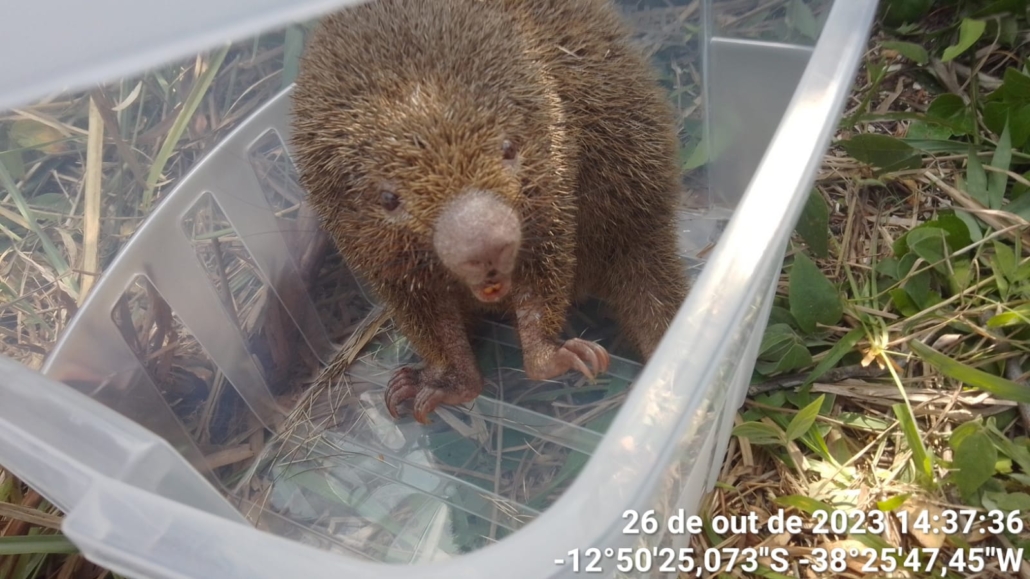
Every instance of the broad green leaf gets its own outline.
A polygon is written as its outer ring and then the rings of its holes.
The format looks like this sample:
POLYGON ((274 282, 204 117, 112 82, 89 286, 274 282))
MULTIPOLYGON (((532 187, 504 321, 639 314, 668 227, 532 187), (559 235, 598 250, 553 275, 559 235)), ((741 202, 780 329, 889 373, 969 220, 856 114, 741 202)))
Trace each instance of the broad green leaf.
POLYGON ((1018 215, 1024 219, 1030 221, 1030 194, 1024 193, 1017 198, 1012 202, 1005 205, 1002 209, 1013 214, 1018 215))
POLYGON ((954 454, 953 466, 957 469, 951 475, 956 485, 964 496, 970 496, 994 475, 997 458, 997 451, 986 432, 982 428, 966 432, 955 440, 954 435, 949 442, 952 446, 954 454))
POLYGON ((960 96, 950 93, 945 93, 936 98, 927 108, 926 115, 930 120, 948 121, 951 127, 960 129, 962 134, 969 134, 975 129, 974 120, 969 107, 960 96))
MULTIPOLYGON (((957 141, 945 140, 913 139, 906 138, 901 141, 909 145, 922 153, 933 154, 959 154, 968 152, 971 146, 967 143, 957 141)), ((983 145, 976 150, 987 150, 987 146, 983 145)))
POLYGON ((889 26, 896 27, 909 22, 917 21, 925 15, 932 5, 932 0, 892 0, 888 2, 882 2, 881 5, 884 9, 884 22, 889 26))
POLYGON ((984 103, 982 111, 982 116, 984 124, 993 133, 1000 134, 1005 127, 1006 121, 1010 117, 1010 112, 1013 108, 1011 104, 1000 99, 984 103))
MULTIPOLYGON (((1007 123, 1002 132, 994 155, 991 162, 991 166, 1002 171, 1007 171, 1010 167, 1012 156, 1012 147, 1009 128, 1007 123)), ((998 209, 1002 207, 1002 202, 1006 188, 1008 177, 1005 173, 997 172, 992 172, 988 178, 988 194, 989 208, 998 209)))
POLYGON ((1026 11, 1028 6, 1027 0, 996 0, 972 12, 970 16, 974 18, 980 18, 997 14, 1006 13, 1018 13, 1018 11, 1026 11))
POLYGON ((768 393, 762 394, 755 398, 758 401, 762 404, 775 408, 781 408, 785 407, 786 401, 786 393, 782 390, 777 390, 768 393))
POLYGON ((968 437, 981 432, 985 429, 979 419, 974 419, 961 424, 955 427, 948 440, 949 444, 953 449, 956 448, 968 437))
POLYGON ((1015 511, 1023 513, 1030 511, 1030 494, 1022 492, 987 492, 987 497, 991 499, 999 509, 1010 512, 1015 511))
MULTIPOLYGON (((978 222, 974 216, 967 212, 956 208, 955 213, 955 217, 964 223, 968 234, 970 243, 982 241, 983 237, 983 232, 978 222)), ((970 244, 952 243, 949 238, 949 245, 956 250, 963 248, 970 244)))
POLYGON ((902 403, 892 404, 892 409, 901 426, 913 458, 917 473, 924 481, 933 481, 933 464, 919 433, 916 423, 908 407, 902 403))
POLYGON ((899 248, 897 242, 895 245, 895 255, 899 257, 897 269, 900 277, 905 277, 912 273, 913 268, 919 256, 909 249, 907 243, 907 234, 903 236, 904 244, 899 248))
POLYGON ((1018 464, 1024 473, 1030 473, 1030 448, 1028 448, 1024 438, 1022 443, 1015 442, 1006 435, 999 431, 995 425, 988 421, 986 428, 999 452, 1008 457, 1018 464))
MULTIPOLYGON (((809 405, 813 399, 810 392, 798 389, 785 392, 786 398, 795 408, 800 409, 809 405)), ((824 393, 820 395, 823 399, 822 407, 818 413, 828 413, 832 410, 836 397, 833 393, 828 395, 824 393)), ((785 419, 783 423, 784 429, 790 421, 786 419, 787 414, 783 414, 785 419)))
POLYGON ((770 315, 767 324, 769 326, 776 324, 782 324, 794 327, 796 326, 796 322, 793 317, 787 309, 779 306, 773 306, 770 310, 770 315))
POLYGON ((1011 103, 1003 101, 986 102, 983 107, 983 121, 985 126, 995 134, 1001 135, 1007 125, 1010 131, 1011 148, 1020 149, 1030 140, 1030 104, 1011 103))
POLYGON ((991 393, 1002 398, 1018 402, 1030 403, 1030 388, 998 376, 987 373, 957 361, 916 340, 911 340, 908 345, 917 355, 943 374, 965 384, 991 393))
POLYGON ((69 150, 69 138, 53 127, 31 119, 19 119, 10 124, 8 131, 8 138, 12 144, 22 148, 39 150, 49 154, 60 154, 69 150))
POLYGON ((690 171, 702 166, 708 162, 707 140, 701 139, 687 155, 687 149, 681 149, 682 167, 682 171, 690 171))
POLYGON ((808 376, 802 386, 803 389, 812 383, 836 365, 845 355, 851 351, 864 335, 864 330, 861 328, 855 328, 850 331, 834 345, 824 358, 808 376))
POLYGON ((817 324, 832 325, 838 322, 843 314, 843 308, 837 288, 826 278, 811 259, 799 253, 795 257, 790 273, 789 288, 789 302, 791 312, 801 329, 807 333, 815 332, 817 324))
POLYGON ((901 278, 901 274, 899 271, 899 264, 897 259, 893 257, 889 257, 881 260, 873 267, 874 271, 895 281, 899 280, 901 278))
POLYGON ((919 310, 929 308, 932 304, 931 278, 930 271, 926 270, 914 275, 909 276, 902 287, 919 310))
MULTIPOLYGON (((940 212, 935 219, 924 223, 903 234, 894 243, 892 248, 895 256, 899 258, 905 257, 911 250, 909 242, 909 238, 916 232, 928 229, 936 229, 943 230, 949 249, 955 251, 971 244, 972 240, 968 227, 964 221, 954 213, 945 210, 940 212)), ((902 275, 908 272, 908 269, 898 269, 902 275)), ((917 236, 922 235, 920 232, 917 236)))
POLYGON ((941 61, 947 62, 952 60, 965 52, 975 44, 983 34, 986 24, 983 20, 964 18, 961 23, 959 29, 959 39, 957 43, 945 49, 941 61))
POLYGON ((788 440, 795 440, 805 434, 810 429, 821 409, 825 396, 821 396, 801 410, 795 415, 786 428, 786 436, 788 440))
MULTIPOLYGON (((1030 260, 1026 261, 1021 261, 1017 267, 1013 277, 1013 282, 1019 284, 1026 282, 1030 282, 1030 260)), ((1030 290, 1030 287, 1027 287, 1023 290, 1030 290)), ((1024 297, 1030 297, 1029 295, 1024 297)))
POLYGON ((1017 269, 1017 262, 1014 250, 1008 245, 997 240, 993 240, 994 255, 992 257, 992 262, 996 264, 997 270, 1007 279, 1011 281, 1014 280, 1017 269))
POLYGON ((1000 474, 1007 475, 1012 473, 1012 469, 1013 463, 1010 459, 1006 458, 999 458, 995 465, 995 473, 1000 474))
POLYGON ((988 328, 994 328, 1007 327, 1019 325, 1030 325, 1030 306, 1024 306, 1015 308, 1011 311, 1000 313, 990 318, 986 323, 988 328))
POLYGON ((1030 104, 1030 76, 1020 71, 1018 67, 1011 66, 1006 68, 1003 78, 1003 84, 998 90, 999 96, 1004 100, 1011 103, 1030 104))
POLYGON ((783 348, 773 353, 763 355, 756 365, 756 370, 765 375, 770 375, 805 367, 811 364, 811 354, 796 334, 791 341, 785 344, 783 348))
MULTIPOLYGON (((923 259, 947 280, 952 293, 958 293, 966 288, 971 278, 971 261, 966 256, 949 257, 954 248, 948 242, 948 232, 942 227, 931 227, 921 226, 910 231, 905 237, 905 243, 913 253, 923 259)), ((911 277, 904 286, 916 303, 925 308, 930 306, 926 301, 930 296, 930 278, 927 272, 922 272, 911 277)), ((952 233, 951 237, 960 248, 968 244, 967 228, 955 215, 948 215, 948 226, 952 233)), ((906 255, 902 260, 906 261, 910 256, 906 255)))
MULTIPOLYGON (((1027 193, 1030 193, 1030 185, 1027 185, 1017 180, 1012 186, 1010 192, 1010 199, 1014 202, 1021 200, 1024 197, 1028 197, 1027 193)), ((1024 180, 1030 181, 1030 170, 1022 174, 1024 180)))
POLYGON ((818 25, 812 12, 808 5, 802 0, 792 0, 787 9, 787 21, 790 26, 806 37, 813 40, 817 39, 819 30, 818 25))
POLYGON ((762 341, 760 347, 760 355, 774 353, 784 350, 790 342, 797 340, 797 336, 793 330, 788 325, 779 323, 777 324, 769 324, 764 332, 762 341))
POLYGON ((920 309, 908 294, 907 290, 900 288, 896 288, 889 291, 892 303, 903 316, 908 317, 914 316, 915 314, 919 313, 920 309))
POLYGON ((739 438, 747 438, 752 444, 759 445, 781 445, 786 443, 785 435, 782 431, 772 425, 760 422, 745 422, 734 427, 732 434, 739 438))
POLYGON ((951 137, 957 133, 947 125, 920 120, 911 122, 908 126, 906 137, 916 139, 926 139, 943 140, 951 137))
POLYGON ((984 206, 988 207, 990 202, 988 198, 987 187, 987 176, 978 155, 971 149, 968 154, 967 161, 966 190, 969 195, 984 206))
POLYGON ((837 418, 844 424, 853 428, 877 432, 881 432, 887 429, 890 425, 886 422, 878 418, 864 414, 849 412, 842 412, 837 418))
POLYGON ((951 272, 946 274, 949 284, 949 288, 952 294, 957 294, 967 289, 972 279, 972 261, 967 255, 960 255, 951 259, 951 272))
POLYGON ((803 210, 797 225, 796 230, 805 242, 812 253, 818 257, 824 257, 828 256, 829 230, 829 213, 824 199, 817 189, 813 189, 803 210))
POLYGON ((929 61, 929 57, 925 48, 918 44, 909 42, 899 41, 886 41, 881 44, 882 48, 896 51, 904 57, 921 65, 925 64, 929 61))
POLYGON ((857 135, 848 140, 839 143, 848 154, 861 162, 878 167, 884 172, 912 169, 916 169, 922 166, 921 154, 909 144, 897 138, 886 135, 868 133, 857 135))
POLYGON ((882 501, 877 501, 877 508, 882 511, 886 512, 890 512, 904 505, 904 504, 911 495, 908 493, 903 493, 882 501))
POLYGON ((947 271, 947 266, 943 262, 949 254, 946 239, 946 235, 944 229, 933 227, 912 229, 907 236, 907 242, 911 251, 926 261, 928 265, 934 265, 934 268, 943 273, 947 271))
MULTIPOLYGON (((1007 48, 1015 48, 1018 42, 1021 29, 1021 22, 1014 18, 1003 18, 996 20, 989 20, 989 27, 987 34, 991 36, 997 34, 1000 44, 1007 48)), ((1024 6, 1024 10, 1028 6, 1026 0, 1012 0, 1010 1, 1020 3, 1024 6)), ((999 4, 1006 0, 1002 0, 999 4)), ((971 16, 976 17, 976 15, 971 16)))

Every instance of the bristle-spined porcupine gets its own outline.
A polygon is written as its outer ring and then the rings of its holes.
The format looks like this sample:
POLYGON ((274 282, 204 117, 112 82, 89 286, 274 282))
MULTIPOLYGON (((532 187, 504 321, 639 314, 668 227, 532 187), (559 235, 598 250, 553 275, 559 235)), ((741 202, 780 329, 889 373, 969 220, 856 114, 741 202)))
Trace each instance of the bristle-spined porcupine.
POLYGON ((350 268, 370 284, 423 361, 422 368, 404 367, 395 373, 384 396, 394 418, 400 403, 414 397, 414 417, 423 424, 439 404, 460 404, 477 398, 484 384, 467 335, 468 322, 487 308, 512 314, 523 350, 524 370, 531 379, 548 379, 574 369, 590 377, 607 370, 609 354, 595 342, 560 338, 570 304, 588 293, 610 304, 621 329, 645 359, 652 354, 688 292, 685 266, 677 256, 676 209, 681 193, 672 113, 648 62, 633 47, 618 13, 607 0, 377 0, 327 16, 318 26, 305 51, 293 95, 293 147, 302 185, 350 268))

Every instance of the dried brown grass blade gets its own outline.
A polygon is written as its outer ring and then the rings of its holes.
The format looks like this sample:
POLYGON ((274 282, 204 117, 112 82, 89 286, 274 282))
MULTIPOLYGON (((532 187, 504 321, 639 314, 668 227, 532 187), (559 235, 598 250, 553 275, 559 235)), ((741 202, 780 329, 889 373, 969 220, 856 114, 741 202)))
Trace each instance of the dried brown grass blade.
POLYGON ((146 173, 139 161, 138 157, 126 141, 122 138, 119 124, 115 113, 115 106, 102 89, 95 89, 90 94, 103 120, 104 124, 116 147, 120 157, 124 160, 138 185, 144 188, 146 187, 146 173))
POLYGON ((83 256, 80 289, 77 304, 82 305, 86 298, 99 273, 99 253, 100 219, 102 190, 104 122, 96 100, 91 97, 89 103, 89 113, 84 194, 83 238, 82 250, 83 256))
MULTIPOLYGON (((948 195, 952 200, 971 212, 975 213, 981 220, 997 230, 1002 230, 1015 225, 1022 225, 1026 223, 1018 215, 989 210, 964 192, 946 183, 942 179, 928 171, 924 175, 942 191, 948 195), (1011 223, 1004 223, 1005 219, 1011 223)), ((1014 230, 1008 234, 1015 240, 1020 239, 1024 246, 1030 245, 1030 233, 1026 233, 1026 226, 1021 233, 1014 230)))
POLYGON ((358 354, 379 331, 382 326, 390 317, 386 310, 381 306, 377 305, 367 316, 349 337, 331 361, 314 381, 318 383, 331 384, 337 381, 346 369, 354 360, 358 354))
POLYGON ((0 516, 12 520, 20 521, 28 524, 60 531, 61 527, 61 517, 43 512, 35 508, 4 502, 0 502, 0 516))

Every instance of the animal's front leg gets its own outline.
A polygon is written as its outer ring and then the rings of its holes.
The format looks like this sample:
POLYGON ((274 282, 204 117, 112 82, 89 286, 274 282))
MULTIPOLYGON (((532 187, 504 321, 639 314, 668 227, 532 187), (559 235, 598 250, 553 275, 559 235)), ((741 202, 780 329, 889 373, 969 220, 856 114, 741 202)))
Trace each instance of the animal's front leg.
POLYGON ((610 358, 605 348, 594 342, 577 338, 562 340, 561 335, 570 301, 563 294, 544 296, 523 293, 516 304, 516 315, 519 335, 523 351, 524 369, 528 378, 535 380, 544 380, 554 378, 572 370, 578 371, 591 380, 608 369, 610 358))
POLYGON ((423 359, 421 367, 409 366, 398 369, 390 380, 385 395, 387 409, 395 419, 399 417, 397 406, 410 399, 414 399, 413 415, 419 423, 429 424, 429 415, 441 404, 458 405, 473 401, 482 391, 483 379, 477 366, 460 309, 452 299, 406 300, 404 308, 395 308, 393 318, 401 331, 410 341, 414 350, 423 359))

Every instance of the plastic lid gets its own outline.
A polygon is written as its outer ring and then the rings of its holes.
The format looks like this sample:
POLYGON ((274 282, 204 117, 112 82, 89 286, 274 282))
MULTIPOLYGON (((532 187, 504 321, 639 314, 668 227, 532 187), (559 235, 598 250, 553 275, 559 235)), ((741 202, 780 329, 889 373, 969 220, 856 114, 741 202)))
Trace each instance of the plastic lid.
POLYGON ((4 8, 4 33, 0 35, 0 111, 17 107, 55 92, 82 89, 94 84, 109 82, 159 65, 294 22, 306 20, 341 7, 356 4, 362 0, 101 0, 52 2, 27 0, 17 0, 4 8))

